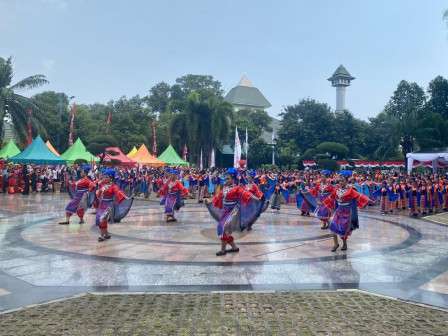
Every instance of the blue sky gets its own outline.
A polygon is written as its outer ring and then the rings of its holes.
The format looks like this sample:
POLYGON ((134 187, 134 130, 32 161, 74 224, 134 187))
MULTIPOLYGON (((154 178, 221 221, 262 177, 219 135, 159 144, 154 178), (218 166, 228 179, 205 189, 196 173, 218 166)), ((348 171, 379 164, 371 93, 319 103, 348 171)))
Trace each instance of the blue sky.
MULTIPOLYGON (((14 56, 15 82, 29 75, 45 74, 51 83, 36 91, 51 90, 76 96, 76 104, 106 103, 111 99, 117 100, 122 96, 146 95, 151 87, 162 80, 172 85, 176 78, 188 74, 207 74, 222 82, 223 87, 227 93, 245 74, 273 105, 268 111, 271 116, 276 116, 284 106, 297 103, 300 99, 308 97, 324 102, 335 108, 335 90, 327 80, 341 63, 356 78, 347 90, 346 107, 357 117, 363 119, 375 116, 380 112, 402 79, 418 83, 426 89, 428 82, 438 75, 448 78, 448 29, 442 19, 442 13, 448 6, 447 1, 381 0, 361 1, 357 0, 335 1, 313 0, 255 1, 233 0, 126 0, 0 0, 0 57, 14 56)), ((29 96, 34 92, 22 92, 29 96)))

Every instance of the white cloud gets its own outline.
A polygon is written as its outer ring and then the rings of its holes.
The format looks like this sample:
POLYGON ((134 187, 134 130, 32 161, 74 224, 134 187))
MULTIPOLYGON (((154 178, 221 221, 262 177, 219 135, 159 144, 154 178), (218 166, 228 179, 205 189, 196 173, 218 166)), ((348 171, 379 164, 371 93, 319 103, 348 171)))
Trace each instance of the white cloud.
POLYGON ((43 60, 43 66, 45 70, 49 72, 53 71, 54 66, 55 62, 54 60, 43 60))

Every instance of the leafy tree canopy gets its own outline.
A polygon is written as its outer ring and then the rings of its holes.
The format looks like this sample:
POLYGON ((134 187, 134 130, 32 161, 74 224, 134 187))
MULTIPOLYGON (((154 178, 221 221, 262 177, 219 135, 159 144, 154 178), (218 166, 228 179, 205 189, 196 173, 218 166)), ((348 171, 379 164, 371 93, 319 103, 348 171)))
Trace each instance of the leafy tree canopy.
POLYGON ((438 76, 430 82, 428 86, 428 91, 429 99, 427 103, 428 107, 432 112, 440 114, 444 119, 448 119, 448 80, 441 76, 438 76))
POLYGON ((86 149, 94 155, 99 157, 101 163, 103 163, 107 154, 114 156, 118 155, 119 153, 115 151, 111 150, 105 150, 109 147, 117 147, 118 143, 115 139, 110 136, 106 135, 99 135, 91 138, 87 147, 86 145, 86 149))
POLYGON ((308 98, 300 100, 298 104, 290 106, 286 106, 280 115, 282 118, 282 127, 278 135, 281 143, 293 139, 297 145, 300 152, 304 152, 306 149, 315 147, 320 143, 332 138, 333 134, 335 120, 334 115, 329 106, 318 102, 313 99, 308 98))
POLYGON ((340 170, 340 166, 337 162, 336 160, 326 159, 321 159, 316 162, 319 168, 328 170, 332 172, 336 172, 340 170))
POLYGON ((224 92, 221 87, 221 82, 214 80, 213 76, 209 75, 195 75, 189 74, 184 76, 183 76, 176 79, 176 83, 179 84, 182 91, 186 96, 193 92, 199 92, 205 89, 208 89, 213 91, 216 97, 222 98, 224 92))
POLYGON ((33 75, 12 84, 13 76, 12 57, 5 59, 0 57, 0 144, 2 143, 3 137, 3 124, 5 116, 11 121, 17 139, 23 143, 28 137, 27 121, 30 117, 32 127, 36 133, 46 135, 46 130, 45 126, 47 122, 44 110, 46 108, 45 104, 36 99, 32 100, 17 93, 18 92, 37 88, 49 83, 44 75, 33 75), (33 110, 31 117, 28 112, 30 108, 33 110))
POLYGON ((261 165, 271 161, 272 153, 272 147, 266 143, 266 141, 260 138, 251 142, 250 145, 248 157, 248 163, 251 168, 256 168, 261 166, 261 165))
POLYGON ((338 159, 342 159, 346 158, 349 152, 349 151, 348 147, 342 144, 334 142, 323 142, 316 147, 317 152, 320 153, 327 153, 333 158, 338 159))

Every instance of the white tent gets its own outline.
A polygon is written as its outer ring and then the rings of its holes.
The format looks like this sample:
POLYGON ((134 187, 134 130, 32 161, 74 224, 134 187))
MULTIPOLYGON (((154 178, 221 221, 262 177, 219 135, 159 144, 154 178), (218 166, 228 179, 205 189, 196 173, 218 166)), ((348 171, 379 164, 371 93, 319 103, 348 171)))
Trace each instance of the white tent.
POLYGON ((406 154, 408 166, 407 167, 408 172, 412 170, 415 159, 423 163, 426 162, 431 162, 433 171, 436 171, 439 166, 445 166, 448 162, 448 148, 447 150, 424 152, 419 151, 406 154))

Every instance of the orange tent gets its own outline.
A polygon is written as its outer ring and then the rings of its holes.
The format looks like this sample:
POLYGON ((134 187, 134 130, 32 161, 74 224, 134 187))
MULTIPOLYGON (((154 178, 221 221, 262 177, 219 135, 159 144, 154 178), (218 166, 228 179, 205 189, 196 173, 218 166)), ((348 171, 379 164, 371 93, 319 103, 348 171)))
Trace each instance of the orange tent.
POLYGON ((49 141, 50 140, 47 140, 46 145, 50 150, 50 151, 54 153, 55 155, 60 156, 60 155, 52 145, 49 141))
POLYGON ((164 167, 166 164, 162 161, 152 156, 149 152, 145 144, 142 144, 140 148, 137 151, 132 157, 132 160, 136 162, 141 164, 145 164, 149 166, 160 167, 164 167))

